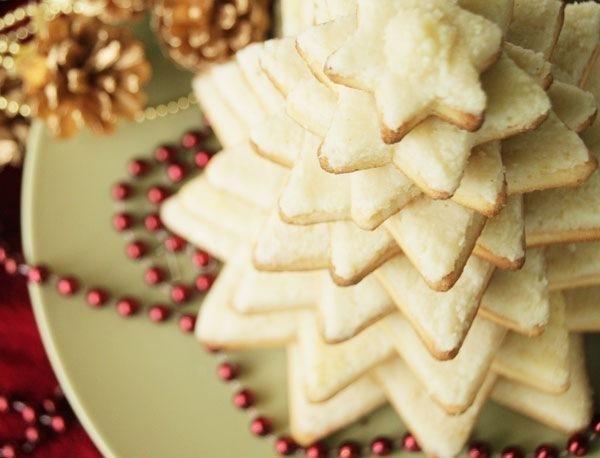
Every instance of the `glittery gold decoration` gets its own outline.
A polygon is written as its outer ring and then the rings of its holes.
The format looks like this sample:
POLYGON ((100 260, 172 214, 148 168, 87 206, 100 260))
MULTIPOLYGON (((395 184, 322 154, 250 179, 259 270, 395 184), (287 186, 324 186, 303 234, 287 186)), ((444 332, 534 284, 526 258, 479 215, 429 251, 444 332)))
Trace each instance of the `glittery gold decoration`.
POLYGON ((35 115, 46 120, 51 131, 58 137, 70 137, 85 125, 96 133, 109 133, 113 131, 120 116, 134 121, 144 107, 146 98, 141 88, 150 78, 151 68, 145 58, 143 45, 132 37, 127 30, 102 23, 99 19, 73 14, 58 16, 46 24, 40 31, 32 47, 33 53, 21 67, 29 102, 35 115))
POLYGON ((200 70, 206 63, 222 61, 251 42, 263 40, 267 34, 270 24, 269 0, 156 0, 153 9, 153 24, 156 32, 169 55, 174 61, 191 70, 200 70))
POLYGON ((21 165, 30 124, 28 120, 20 114, 18 108, 23 99, 23 89, 21 80, 11 76, 4 70, 0 70, 0 94, 4 100, 9 101, 4 109, 0 111, 0 167, 9 164, 15 166, 21 165), (8 105, 17 109, 8 110, 8 105))
POLYGON ((77 0, 77 9, 83 14, 90 16, 95 16, 104 22, 113 24, 132 19, 139 18, 149 2, 149 0, 77 0))

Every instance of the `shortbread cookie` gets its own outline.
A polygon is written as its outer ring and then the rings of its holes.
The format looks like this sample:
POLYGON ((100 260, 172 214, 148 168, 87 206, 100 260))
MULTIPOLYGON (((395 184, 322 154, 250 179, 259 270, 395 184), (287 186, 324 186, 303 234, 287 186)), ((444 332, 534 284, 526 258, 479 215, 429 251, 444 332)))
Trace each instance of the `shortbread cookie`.
POLYGON ((234 349, 253 347, 260 347, 281 346, 295 339, 298 316, 297 312, 277 312, 255 315, 243 315, 236 313, 230 305, 233 291, 238 281, 239 273, 237 264, 233 262, 227 264, 220 273, 210 292, 203 301, 202 312, 199 317, 196 329, 196 336, 204 343, 221 348, 234 349))
POLYGON ((546 250, 546 256, 548 262, 547 271, 548 280, 550 289, 555 290, 562 290, 600 284, 600 243, 595 242, 551 245, 546 250))
POLYGON ((330 269, 331 275, 337 285, 346 286, 355 284, 390 258, 400 253, 400 249, 390 234, 385 228, 381 227, 371 231, 364 231, 351 222, 337 222, 329 225, 330 233, 330 269))
POLYGON ((409 320, 424 342, 431 353, 438 359, 452 359, 457 353, 468 331, 493 271, 493 267, 488 263, 472 256, 466 266, 462 275, 451 290, 444 292, 432 291, 405 257, 397 256, 374 272, 405 317, 409 320))
POLYGON ((514 0, 514 4, 513 17, 507 35, 507 40, 524 48, 533 50, 542 53, 546 59, 549 59, 553 51, 563 25, 564 11, 564 3, 560 0, 514 0))
POLYGON ((325 341, 330 344, 342 342, 352 338, 378 320, 396 309, 394 303, 374 276, 369 275, 356 285, 351 287, 340 287, 334 284, 331 279, 326 277, 322 279, 321 296, 317 302, 317 307, 320 317, 321 332, 325 341))
POLYGON ((419 444, 427 454, 433 456, 448 457, 458 455, 468 439, 482 407, 489 395, 496 379, 495 374, 489 374, 483 383, 472 405, 461 415, 452 416, 445 412, 442 407, 435 403, 407 366, 399 358, 375 369, 374 376, 386 393, 389 401, 401 417, 406 426, 416 437, 419 444))
POLYGON ((510 58, 522 69, 524 70, 538 82, 542 88, 547 89, 550 87, 553 81, 553 77, 551 71, 552 66, 545 58, 543 54, 535 51, 531 49, 523 48, 514 44, 506 42, 505 45, 505 51, 510 58))
POLYGON ((548 286, 544 253, 542 249, 530 249, 527 253, 526 261, 522 268, 515 272, 496 270, 482 298, 479 312, 482 316, 514 331, 529 336, 536 336, 543 332, 548 322, 550 312, 548 286))
POLYGON ((565 9, 564 25, 560 34, 552 59, 555 75, 564 81, 580 86, 584 85, 587 79, 589 71, 600 51, 600 5, 594 1, 585 2, 567 5, 565 9))
POLYGON ((502 151, 503 161, 506 168, 506 179, 509 194, 518 194, 568 186, 577 186, 584 182, 596 168, 596 161, 578 135, 562 123, 555 114, 551 113, 547 120, 536 130, 518 135, 505 140, 502 145, 502 151), (541 169, 540 163, 545 164, 541 169))
POLYGON ((459 0, 458 4, 462 7, 473 13, 478 14, 495 23, 496 23, 505 35, 513 16, 513 0, 459 0))
POLYGON ((269 78, 281 93, 286 96, 296 87, 299 82, 312 79, 312 74, 304 62, 295 51, 295 38, 282 38, 269 40, 265 42, 260 58, 260 65, 269 78))
POLYGON ((593 287, 579 288, 563 292, 566 304, 566 320, 568 329, 572 332, 596 332, 600 331, 600 287, 594 285, 593 287))
POLYGON ((396 349, 406 364, 410 367, 430 396, 450 414, 455 415, 463 413, 473 402, 487 374, 496 353, 500 347, 506 333, 506 329, 480 317, 476 318, 458 354, 454 359, 447 361, 439 361, 432 356, 405 318, 397 313, 382 320, 388 330, 389 337, 394 343, 396 349))
POLYGON ((340 17, 345 17, 349 15, 356 16, 357 2, 356 0, 312 0, 315 6, 316 15, 315 16, 315 23, 318 24, 328 22, 340 17))
POLYGON ((307 371, 299 349, 296 345, 288 347, 287 355, 288 363, 288 406, 290 418, 289 423, 291 433, 296 442, 305 447, 355 422, 386 402, 386 397, 377 383, 368 376, 363 376, 325 402, 313 403, 308 400, 304 392, 304 381, 307 371))
POLYGON ((250 136, 250 142, 256 153, 272 161, 285 167, 291 168, 298 159, 298 155, 301 150, 304 139, 305 133, 304 129, 288 116, 283 109, 280 112, 267 118, 265 121, 258 125, 253 127, 250 136))
POLYGON ((492 399, 498 403, 534 419, 553 428, 569 433, 577 432, 585 429, 589 424, 593 410, 592 392, 588 379, 585 363, 585 357, 582 336, 571 334, 569 348, 569 360, 571 376, 571 386, 565 393, 558 395, 548 394, 528 386, 501 378, 496 384, 492 393, 492 399))
MULTIPOLYGON (((286 110, 288 114, 302 126, 308 130, 321 138, 326 135, 327 128, 331 123, 336 109, 337 99, 335 92, 312 76, 311 78, 299 82, 287 96, 286 103, 286 110), (307 105, 313 108, 309 110, 305 109, 307 105)), ((296 53, 295 49, 289 51, 296 53)))
POLYGON ((336 82, 360 89, 370 90, 374 93, 380 115, 384 140, 389 143, 397 142, 419 122, 433 113, 463 128, 475 131, 482 124, 486 98, 479 82, 478 73, 495 61, 500 46, 501 32, 496 25, 453 4, 437 0, 421 1, 407 0, 399 2, 387 0, 374 3, 368 0, 358 0, 358 27, 342 47, 328 58, 325 70, 329 77, 336 82), (414 43, 429 40, 429 59, 423 59, 420 49, 414 43), (449 79, 458 83, 439 85, 442 77, 446 84, 449 79), (417 58, 420 65, 414 65, 417 58))
POLYGON ((593 93, 584 91, 576 86, 564 83, 560 81, 556 81, 551 87, 548 92, 552 102, 553 110, 561 121, 570 129, 576 132, 582 132, 594 122, 598 109, 593 93))
POLYGON ((280 0, 279 5, 279 10, 281 18, 280 36, 289 37, 294 36, 313 24, 315 19, 315 15, 313 2, 304 0, 280 0))
POLYGON ((566 323, 564 299, 560 293, 551 293, 550 298, 550 318, 545 330, 539 337, 528 337, 513 333, 508 335, 499 351, 493 364, 494 371, 508 378, 546 392, 556 394, 565 392, 569 388, 570 378, 568 355, 569 338, 566 323))
POLYGON ((327 268, 329 264, 329 232, 326 224, 318 224, 307 226, 296 226, 282 222, 276 209, 270 216, 262 228, 254 246, 253 260, 255 265, 259 270, 274 271, 280 271, 315 270, 327 268))
POLYGON ((408 205, 399 213, 391 217, 384 223, 404 253, 411 261, 430 287, 439 291, 445 291, 451 288, 460 276, 463 269, 483 228, 486 219, 481 215, 450 201, 437 201, 426 198, 420 198, 408 205))
POLYGON ((488 219, 484 228, 476 243, 473 253, 503 269, 515 270, 521 268, 525 259, 525 228, 523 199, 521 195, 516 195, 509 198, 506 205, 499 214, 492 218, 488 219))
POLYGON ((389 358, 394 352, 393 346, 385 333, 380 328, 379 324, 372 325, 356 336, 341 343, 330 345, 324 342, 320 333, 314 314, 304 312, 298 322, 298 344, 302 357, 305 369, 304 379, 307 398, 312 402, 323 402, 330 398, 359 378, 372 368, 389 358))

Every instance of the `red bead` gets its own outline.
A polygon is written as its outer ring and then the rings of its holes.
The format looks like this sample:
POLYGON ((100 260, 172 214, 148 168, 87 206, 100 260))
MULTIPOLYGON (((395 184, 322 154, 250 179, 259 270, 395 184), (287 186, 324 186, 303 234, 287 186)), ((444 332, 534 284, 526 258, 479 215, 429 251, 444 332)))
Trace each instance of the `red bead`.
POLYGON ((201 169, 205 168, 207 164, 208 164, 211 158, 211 154, 209 152, 205 151, 199 151, 195 153, 194 158, 195 165, 200 169, 201 169))
POLYGON ((421 451, 421 449, 416 439, 413 434, 406 432, 408 433, 405 433, 402 439, 402 446, 404 450, 411 452, 417 452, 421 451))
POLYGON ((117 311, 121 316, 126 317, 131 316, 136 313, 139 308, 139 305, 137 301, 131 298, 125 298, 118 300, 116 305, 117 311))
POLYGON ((276 439, 275 445, 275 449, 277 453, 281 456, 289 456, 294 454, 298 450, 298 446, 294 440, 290 437, 281 437, 276 439))
POLYGON ((359 444, 355 442, 351 441, 347 441, 340 445, 338 449, 338 458, 360 458, 361 449, 359 444))
POLYGON ((29 405, 25 405, 21 411, 21 416, 26 423, 34 423, 36 422, 38 418, 38 413, 34 406, 29 405))
POLYGON ((111 191, 112 197, 116 200, 121 201, 126 200, 133 195, 133 191, 130 185, 126 183, 118 183, 113 186, 111 191))
POLYGON ((11 275, 15 275, 18 271, 18 263, 16 259, 9 257, 5 259, 4 264, 5 270, 7 274, 11 275))
POLYGON ((175 159, 176 151, 172 146, 168 145, 160 145, 155 149, 154 154, 156 161, 161 162, 169 162, 175 159))
POLYGON ((176 235, 171 235, 165 239, 164 244, 166 249, 171 252, 180 252, 185 248, 187 243, 186 240, 176 235))
POLYGON ((191 291, 187 286, 180 284, 174 284, 171 289, 170 295, 172 300, 177 304, 181 304, 186 302, 190 299, 191 295, 191 291))
POLYGON ((501 454, 501 458, 523 458, 526 456, 525 455, 522 449, 516 446, 508 446, 503 449, 501 454))
POLYGON ((192 258, 193 263, 198 267, 203 267, 207 266, 210 262, 211 260, 211 256, 207 253, 201 250, 196 250, 193 255, 192 258))
POLYGON ((235 406, 241 409, 247 409, 253 405, 254 405, 255 399, 254 395, 249 389, 243 389, 234 394, 233 401, 235 406))
POLYGON ((160 322, 164 322, 170 315, 170 310, 168 307, 160 305, 155 305, 150 307, 148 313, 150 320, 156 323, 160 322))
POLYGON ((469 452, 469 458, 488 458, 491 456, 491 452, 490 448, 488 444, 484 442, 475 442, 470 445, 469 452))
POLYGON ((574 456, 583 456, 587 454, 589 450, 589 442, 588 437, 581 433, 577 433, 570 437, 567 442, 566 449, 568 453, 574 456))
POLYGON ((1 246, 0 247, 0 262, 4 262, 6 258, 8 255, 7 249, 5 247, 1 246))
POLYGON ((59 410, 59 406, 58 402, 54 399, 50 398, 46 398, 42 400, 42 407, 45 413, 49 414, 53 414, 57 412, 59 410))
POLYGON ((378 437, 372 441, 370 448, 373 455, 378 456, 386 456, 390 455, 393 449, 393 442, 389 438, 383 437, 378 437))
POLYGON ((166 173, 169 180, 175 183, 181 182, 185 177, 186 173, 186 169, 182 164, 178 163, 174 163, 167 166, 166 173))
POLYGON ((148 215, 144 218, 144 224, 147 230, 151 232, 155 232, 163 228, 163 225, 161 220, 158 214, 153 213, 148 215))
POLYGON ((50 420, 50 426, 52 430, 56 433, 64 433, 66 430, 66 419, 61 415, 53 415, 50 420))
POLYGON ((594 434, 599 435, 600 435, 600 414, 595 414, 590 424, 590 429, 594 434))
POLYGON ((537 447, 534 454, 535 458, 558 458, 560 454, 558 448, 550 444, 542 444, 537 447))
POLYGON ((224 381, 230 381, 235 379, 238 375, 238 367, 231 363, 227 362, 223 362, 218 366, 217 371, 219 378, 224 381))
POLYGON ((252 434, 259 436, 266 436, 272 432, 272 424, 270 420, 264 417, 260 416, 252 420, 250 427, 252 434))
POLYGON ((169 195, 168 190, 161 186, 153 186, 149 188, 147 194, 147 198, 150 203, 155 204, 159 204, 163 202, 169 195))
POLYGON ((42 266, 33 266, 28 269, 27 275, 28 281, 32 283, 40 284, 44 283, 47 279, 49 274, 48 270, 42 266))
POLYGON ((7 395, 1 394, 0 397, 0 413, 6 413, 10 411, 11 403, 11 399, 7 395))
POLYGON ((130 259, 137 260, 143 257, 147 252, 147 247, 145 243, 141 241, 134 241, 127 244, 126 249, 126 254, 130 259))
POLYGON ((166 275, 163 269, 159 267, 154 266, 145 271, 144 278, 145 282, 150 285, 156 285, 161 283, 166 279, 166 275))
POLYGON ((195 148, 199 146, 202 141, 204 137, 203 133, 198 131, 188 131, 182 136, 181 143, 184 148, 189 149, 195 148))
POLYGON ((140 177, 144 175, 148 172, 150 168, 147 162, 140 159, 136 159, 129 162, 127 166, 127 169, 130 175, 134 177, 140 177))
POLYGON ((194 330, 196 322, 196 317, 192 315, 188 314, 183 314, 179 319, 178 324, 181 331, 185 333, 190 333, 194 330))
POLYGON ((17 454, 17 450, 15 446, 12 444, 6 444, 1 447, 0 448, 0 456, 3 458, 16 458, 17 454))
POLYGON ((130 214, 124 213, 119 213, 113 216, 113 226, 117 231, 121 232, 131 228, 133 224, 133 219, 130 214))
POLYGON ((24 436, 26 440, 26 441, 30 443, 35 444, 41 441, 43 437, 43 435, 42 431, 39 427, 35 426, 29 426, 25 429, 24 436))
POLYGON ((57 289, 60 294, 66 296, 70 296, 76 293, 79 289, 79 282, 73 277, 64 277, 59 279, 57 283, 57 289))
POLYGON ((103 290, 98 288, 94 288, 89 290, 86 295, 86 301, 90 306, 95 307, 100 307, 106 304, 109 298, 108 294, 103 290))
POLYGON ((207 292, 211 287, 214 282, 214 278, 212 275, 208 274, 201 274, 196 278, 195 283, 196 289, 201 292, 207 292))
POLYGON ((309 446, 305 449, 305 458, 327 458, 328 454, 328 448, 322 443, 316 443, 309 446))

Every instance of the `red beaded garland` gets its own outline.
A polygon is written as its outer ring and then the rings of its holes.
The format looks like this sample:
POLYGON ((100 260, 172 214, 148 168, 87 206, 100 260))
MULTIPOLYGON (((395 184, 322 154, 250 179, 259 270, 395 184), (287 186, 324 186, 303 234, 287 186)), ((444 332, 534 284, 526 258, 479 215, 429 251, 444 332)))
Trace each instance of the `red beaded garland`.
POLYGON ((390 455, 393 449, 393 442, 389 438, 385 437, 376 437, 371 443, 370 448, 372 453, 376 456, 386 456, 390 455))
POLYGON ((52 415, 50 421, 49 425, 54 432, 57 433, 64 433, 66 430, 66 420, 64 416, 60 415, 52 415))
POLYGON ((155 305, 150 307, 148 313, 150 320, 156 323, 165 321, 170 315, 170 310, 168 307, 161 305, 155 305))
POLYGON ((150 203, 155 204, 159 204, 163 202, 167 198, 169 194, 167 189, 158 185, 150 187, 147 193, 147 198, 150 203))
POLYGON ((241 409, 247 409, 254 405, 255 399, 254 395, 249 389, 245 388, 235 393, 233 398, 233 402, 235 406, 241 409))
POLYGON ((266 436, 272 432, 272 424, 270 420, 263 416, 259 416, 252 420, 250 425, 250 429, 253 434, 257 436, 266 436))
POLYGON ((111 192, 112 196, 115 200, 122 201, 129 199, 133 195, 133 191, 130 185, 126 183, 118 183, 113 186, 111 192))
POLYGON ((305 458, 327 458, 329 452, 325 444, 319 442, 308 446, 305 450, 305 458))
POLYGON ((26 423, 34 423, 37 421, 38 417, 38 412, 36 408, 30 405, 24 405, 20 413, 21 413, 21 416, 26 423))
POLYGON ((126 254, 130 259, 135 260, 141 259, 147 252, 147 246, 144 242, 137 240, 131 242, 127 244, 126 249, 126 254))
POLYGON ((405 433, 402 439, 402 446, 404 450, 411 452, 417 452, 421 451, 421 449, 416 439, 413 434, 412 434, 408 432, 406 433, 405 433))
POLYGON ((73 277, 63 277, 58 280, 57 285, 57 289, 60 294, 65 296, 69 296, 74 294, 78 291, 79 287, 79 282, 73 277))
POLYGON ((475 442, 470 445, 469 450, 469 458, 490 458, 491 452, 489 445, 487 443, 479 441, 480 442, 475 442))
POLYGON ((361 448, 359 444, 355 442, 351 441, 347 441, 340 445, 338 449, 338 458, 359 458, 361 453, 361 448))
POLYGON ((196 322, 196 317, 192 315, 188 314, 183 314, 179 319, 178 324, 181 331, 185 333, 190 333, 194 330, 196 322))
POLYGON ((35 444, 41 441, 43 437, 43 433, 41 429, 38 427, 33 425, 29 425, 25 430, 24 433, 25 439, 29 442, 33 444, 35 444))
POLYGON ((202 274, 196 277, 195 283, 196 289, 201 292, 207 292, 211 287, 214 282, 214 278, 212 275, 208 274, 202 274))
POLYGON ((117 231, 121 232, 131 228, 133 224, 133 219, 131 215, 127 213, 119 213, 113 216, 113 226, 117 231))
POLYGON ((590 424, 590 429, 594 434, 599 435, 600 435, 600 414, 595 414, 590 424))
POLYGON ((209 162, 211 158, 211 154, 208 152, 203 150, 195 153, 194 160, 196 166, 200 169, 202 169, 206 167, 206 166, 209 162))
POLYGON ((170 252, 179 252, 186 248, 186 241, 182 238, 176 235, 171 235, 165 239, 164 244, 166 249, 170 252))
POLYGON ((156 266, 152 266, 145 272, 144 277, 145 282, 150 285, 156 285, 161 283, 165 280, 166 276, 165 271, 161 268, 156 266))
POLYGON ((200 146, 201 143, 204 137, 204 133, 197 131, 189 131, 182 136, 181 143, 182 146, 187 149, 191 149, 200 146))
POLYGON ((560 454, 558 448, 550 444, 542 444, 537 447, 534 454, 535 458, 558 458, 560 454))
POLYGON ((59 408, 58 402, 54 399, 50 398, 46 398, 42 400, 42 407, 44 411, 48 414, 53 414, 57 412, 59 408))
POLYGON ((163 225, 161 220, 158 214, 154 213, 147 215, 144 219, 144 225, 148 231, 153 232, 155 232, 163 228, 163 225))
POLYGON ((224 381, 230 381, 235 379, 238 375, 238 366, 228 362, 224 362, 219 365, 217 369, 217 373, 220 379, 224 381))
POLYGON ((1 246, 0 247, 0 262, 4 262, 6 258, 8 255, 7 249, 5 247, 1 246))
POLYGON ((157 162, 161 162, 162 163, 171 161, 175 159, 176 151, 172 146, 168 145, 161 145, 156 148, 154 152, 154 156, 157 162))
POLYGON ((297 443, 290 437, 286 436, 284 437, 280 437, 276 439, 275 445, 275 449, 277 453, 281 456, 288 456, 292 455, 297 451, 298 447, 297 443))
POLYGON ((586 435, 580 433, 576 433, 568 439, 566 449, 568 453, 574 456, 583 456, 587 454, 589 450, 589 441, 586 435))
POLYGON ((28 281, 32 283, 40 284, 44 283, 47 279, 49 274, 48 270, 42 266, 33 266, 28 269, 27 274, 28 281))
POLYGON ((0 449, 0 456, 3 458, 16 458, 17 454, 17 452, 16 447, 12 444, 4 444, 0 449))
POLYGON ((0 413, 6 413, 10 411, 11 401, 11 400, 8 395, 2 394, 0 396, 0 413))
POLYGON ((135 314, 139 308, 139 303, 135 299, 129 298, 123 298, 118 300, 116 306, 117 311, 122 317, 127 317, 131 316, 135 314))
POLYGON ((209 254, 201 250, 196 250, 192 256, 192 260, 194 264, 198 267, 203 267, 207 266, 210 262, 211 258, 209 254))
POLYGON ((145 160, 139 159, 134 159, 128 163, 127 168, 130 175, 134 177, 140 177, 148 173, 150 169, 149 165, 145 160))
POLYGON ((507 446, 502 450, 501 454, 501 458, 523 458, 526 456, 525 455, 522 449, 516 446, 507 446))
POLYGON ((180 182, 184 179, 186 174, 186 170, 185 166, 179 163, 172 163, 167 167, 166 172, 168 179, 172 182, 176 183, 180 182))
POLYGON ((86 295, 86 301, 90 306, 95 307, 100 307, 106 304, 108 300, 108 293, 101 289, 97 288, 93 288, 88 291, 86 295))
POLYGON ((170 295, 171 298, 175 303, 180 304, 186 303, 190 299, 191 295, 190 289, 186 286, 182 284, 173 284, 171 288, 170 295))
POLYGON ((4 265, 6 273, 10 275, 15 275, 18 271, 18 263, 16 259, 11 257, 7 257, 4 262, 4 265))

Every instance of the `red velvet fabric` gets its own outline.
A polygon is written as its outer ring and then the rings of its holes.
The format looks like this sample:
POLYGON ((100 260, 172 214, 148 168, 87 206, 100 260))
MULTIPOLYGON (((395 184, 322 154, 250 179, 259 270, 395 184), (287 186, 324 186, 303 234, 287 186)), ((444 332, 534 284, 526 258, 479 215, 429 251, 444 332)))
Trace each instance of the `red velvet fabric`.
MULTIPOLYGON (((27 292, 25 280, 21 276, 13 277, 6 274, 4 268, 0 271, 0 392, 20 397, 29 402, 41 402, 43 398, 52 396, 57 382, 47 358, 36 326, 27 292)), ((40 444, 30 456, 47 458, 62 457, 93 458, 101 456, 75 418, 70 418, 66 433, 60 435, 51 433, 40 444)), ((4 240, 8 239, 12 246, 18 246, 19 234, 20 170, 6 168, 0 172, 0 238, 4 240)), ((0 446, 8 441, 17 441, 23 437, 25 423, 16 413, 0 414, 0 446)))

